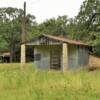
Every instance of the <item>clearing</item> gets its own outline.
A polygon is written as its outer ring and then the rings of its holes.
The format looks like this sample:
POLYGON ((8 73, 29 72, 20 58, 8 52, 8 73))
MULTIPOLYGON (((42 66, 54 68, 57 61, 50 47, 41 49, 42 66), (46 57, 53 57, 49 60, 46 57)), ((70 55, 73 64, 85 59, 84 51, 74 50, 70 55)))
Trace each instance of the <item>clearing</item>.
POLYGON ((27 64, 27 68, 25 72, 21 72, 20 69, 20 65, 18 64, 0 64, 0 100, 100 100, 100 70, 89 72, 85 70, 69 71, 65 73, 63 73, 59 71, 40 71, 33 67, 32 68, 33 64, 31 63, 29 64, 27 64))

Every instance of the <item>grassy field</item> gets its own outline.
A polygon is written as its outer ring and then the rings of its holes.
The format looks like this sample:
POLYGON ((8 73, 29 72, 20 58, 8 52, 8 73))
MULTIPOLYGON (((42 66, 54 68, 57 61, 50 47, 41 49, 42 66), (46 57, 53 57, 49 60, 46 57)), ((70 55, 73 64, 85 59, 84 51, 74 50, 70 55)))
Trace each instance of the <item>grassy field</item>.
POLYGON ((0 64, 0 100, 100 100, 100 72, 99 70, 91 72, 85 71, 87 70, 82 71, 82 70, 73 71, 69 71, 65 73, 64 73, 57 71, 40 71, 34 68, 33 69, 33 64, 27 64, 26 69, 24 72, 20 71, 20 65, 18 64, 0 64))

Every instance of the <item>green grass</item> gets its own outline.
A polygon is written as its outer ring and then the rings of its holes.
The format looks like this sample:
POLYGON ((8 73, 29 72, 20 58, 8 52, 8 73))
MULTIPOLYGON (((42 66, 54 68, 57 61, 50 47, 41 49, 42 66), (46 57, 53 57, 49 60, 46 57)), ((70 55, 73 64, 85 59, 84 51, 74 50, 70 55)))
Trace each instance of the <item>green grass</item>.
POLYGON ((20 65, 18 64, 0 64, 0 100, 100 100, 100 71, 98 70, 93 72, 89 72, 85 70, 69 71, 65 73, 63 73, 59 71, 40 71, 35 68, 33 68, 33 64, 27 64, 26 69, 24 72, 20 71, 20 65))

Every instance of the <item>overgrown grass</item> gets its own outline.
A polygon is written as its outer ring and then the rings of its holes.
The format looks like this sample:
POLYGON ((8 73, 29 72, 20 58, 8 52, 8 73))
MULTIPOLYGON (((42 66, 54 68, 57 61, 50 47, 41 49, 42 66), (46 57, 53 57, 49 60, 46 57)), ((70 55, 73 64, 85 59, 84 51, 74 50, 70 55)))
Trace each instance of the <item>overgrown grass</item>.
POLYGON ((100 71, 89 72, 84 70, 85 71, 79 70, 81 71, 69 71, 65 73, 63 73, 59 71, 40 71, 34 68, 33 65, 34 64, 27 64, 26 69, 24 72, 20 71, 20 65, 18 64, 0 64, 0 100, 100 100, 100 71))

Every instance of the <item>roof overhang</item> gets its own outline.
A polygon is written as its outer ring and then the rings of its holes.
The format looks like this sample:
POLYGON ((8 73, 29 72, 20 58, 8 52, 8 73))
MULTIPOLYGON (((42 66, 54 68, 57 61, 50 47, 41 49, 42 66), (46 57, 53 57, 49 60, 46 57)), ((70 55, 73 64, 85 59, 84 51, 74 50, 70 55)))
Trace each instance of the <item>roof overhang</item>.
POLYGON ((87 44, 80 41, 70 39, 65 37, 57 36, 49 35, 43 34, 41 35, 36 38, 32 39, 32 40, 25 43, 27 45, 36 45, 45 44, 49 44, 47 45, 52 44, 52 45, 55 44, 61 44, 66 43, 74 45, 84 46, 91 47, 91 46, 87 44), (52 41, 52 42, 51 43, 51 41, 52 41))

